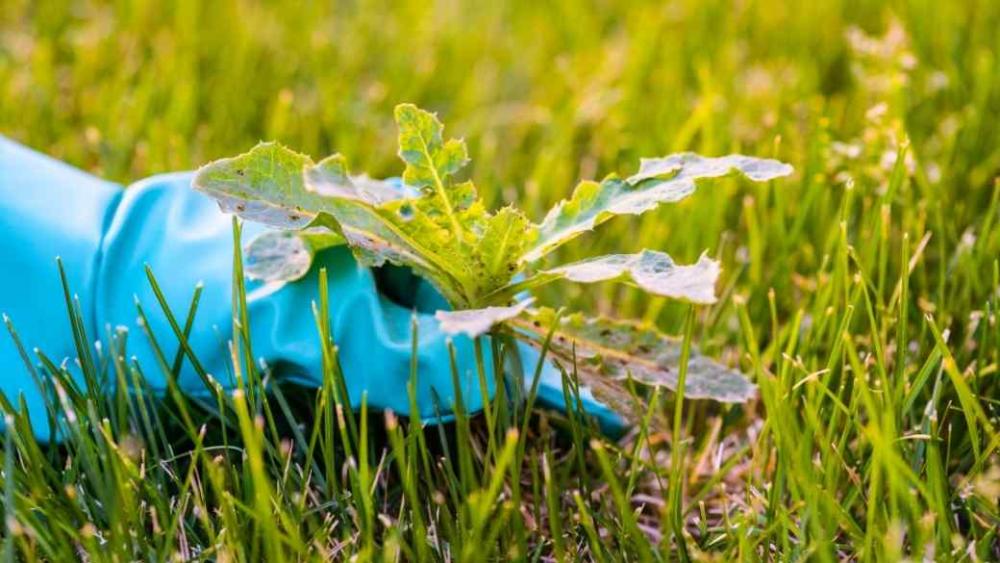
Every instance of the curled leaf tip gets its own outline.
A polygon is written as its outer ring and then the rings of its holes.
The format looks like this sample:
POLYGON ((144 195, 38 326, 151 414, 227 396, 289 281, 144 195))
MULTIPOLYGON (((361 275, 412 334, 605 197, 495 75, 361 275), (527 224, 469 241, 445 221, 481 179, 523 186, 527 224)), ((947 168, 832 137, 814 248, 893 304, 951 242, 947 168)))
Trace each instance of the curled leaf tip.
POLYGON ((452 335, 463 333, 472 338, 485 334, 494 326, 522 314, 533 302, 535 298, 528 298, 510 306, 493 306, 480 309, 449 311, 437 311, 435 317, 439 321, 441 330, 446 333, 452 335))

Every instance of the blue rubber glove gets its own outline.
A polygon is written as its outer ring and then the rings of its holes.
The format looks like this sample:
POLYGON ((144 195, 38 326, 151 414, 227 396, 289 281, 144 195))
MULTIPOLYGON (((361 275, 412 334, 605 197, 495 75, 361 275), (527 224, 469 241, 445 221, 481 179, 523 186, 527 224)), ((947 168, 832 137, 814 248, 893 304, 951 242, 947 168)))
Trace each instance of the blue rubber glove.
MULTIPOLYGON (((175 346, 177 340, 155 297, 142 265, 150 265, 174 314, 184 316, 197 283, 204 287, 189 344, 207 372, 229 389, 234 386, 227 343, 231 338, 232 227, 230 217, 221 213, 213 201, 190 189, 191 173, 157 175, 125 188, 93 177, 0 137, 0 265, 0 310, 11 319, 28 351, 36 346, 56 361, 77 356, 55 260, 60 255, 72 290, 79 295, 89 336, 104 335, 106 326, 132 328, 127 352, 138 360, 153 391, 165 391, 166 383, 148 339, 136 327, 136 299, 141 303, 157 341, 175 346)), ((277 378, 313 387, 321 385, 322 359, 311 303, 317 300, 319 267, 328 269, 331 328, 353 407, 358 407, 364 395, 370 408, 391 410, 432 423, 449 417, 455 398, 447 340, 432 313, 448 306, 428 284, 404 271, 390 272, 388 283, 377 284, 372 271, 357 264, 348 249, 341 247, 322 251, 306 278, 279 286, 247 283, 248 309, 254 355, 271 366, 280 366, 277 378), (416 315, 418 330, 418 370, 415 393, 419 413, 411 413, 407 386, 411 371, 412 319, 416 315), (398 304, 401 295, 413 308, 398 304)), ((0 390, 16 405, 23 394, 35 432, 44 440, 50 436, 43 399, 10 336, 0 335, 0 390)), ((483 408, 471 339, 456 337, 454 341, 463 402, 470 413, 483 408)), ((560 409, 564 403, 560 371, 546 362, 539 384, 538 401, 560 409)), ((624 420, 584 391, 584 408, 612 435, 623 431, 624 420)), ((200 396, 209 392, 187 360, 177 383, 187 393, 200 396)), ((538 352, 523 344, 519 350, 525 371, 531 373, 538 360, 538 352)), ((245 243, 263 228, 247 222, 243 231, 245 243)), ((494 378, 489 374, 487 396, 494 396, 494 378)))

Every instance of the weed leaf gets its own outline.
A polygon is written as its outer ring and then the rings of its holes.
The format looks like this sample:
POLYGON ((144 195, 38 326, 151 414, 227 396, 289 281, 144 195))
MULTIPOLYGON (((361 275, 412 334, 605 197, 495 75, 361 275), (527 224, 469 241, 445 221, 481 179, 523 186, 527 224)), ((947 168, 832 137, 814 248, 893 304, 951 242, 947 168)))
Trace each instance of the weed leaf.
POLYGON ((534 298, 528 298, 511 306, 492 306, 481 309, 473 309, 453 311, 437 311, 435 317, 439 321, 441 330, 446 333, 453 335, 463 333, 472 338, 485 334, 495 325, 514 318, 523 313, 534 300, 534 298))
POLYGON ((326 248, 344 244, 344 239, 339 235, 326 230, 311 229, 302 231, 275 230, 265 232, 254 238, 247 247, 244 256, 246 273, 250 278, 267 282, 293 281, 302 278, 309 270, 316 253, 326 248))
POLYGON ((694 265, 677 265, 669 255, 659 251, 644 250, 636 254, 615 254, 587 259, 542 272, 542 276, 553 276, 580 283, 591 283, 614 280, 630 282, 652 294, 704 304, 710 304, 716 301, 714 288, 720 273, 719 263, 702 255, 694 265))
POLYGON ((314 166, 305 169, 304 185, 306 190, 327 197, 352 199, 361 201, 375 206, 394 201, 413 198, 419 196, 419 191, 398 179, 380 180, 371 178, 364 174, 355 176, 349 174, 345 158, 339 154, 335 154, 322 160, 314 166))
POLYGON ((612 175, 600 182, 586 181, 579 184, 570 198, 562 201, 552 208, 539 227, 539 238, 523 257, 526 262, 536 261, 568 241, 618 215, 639 215, 655 208, 661 204, 680 201, 693 193, 699 181, 739 173, 753 181, 765 181, 791 174, 792 167, 777 160, 756 158, 740 155, 731 155, 720 157, 705 157, 692 153, 681 153, 661 158, 642 159, 637 173, 626 179, 612 175))
MULTIPOLYGON (((387 261, 411 267, 429 280, 452 302, 462 302, 465 293, 450 271, 458 269, 429 247, 435 241, 408 227, 410 219, 405 215, 407 196, 420 195, 417 191, 398 182, 372 180, 362 176, 350 176, 342 157, 335 155, 315 164, 308 156, 297 153, 277 143, 261 143, 245 154, 213 162, 201 168, 195 176, 193 187, 216 199, 223 211, 236 214, 245 219, 285 229, 297 229, 321 227, 340 235, 348 242, 361 262, 369 266, 378 266, 387 261)), ((261 259, 250 270, 255 277, 272 281, 295 279, 307 271, 314 252, 293 256, 288 264, 268 255, 278 241, 293 250, 301 243, 291 239, 272 238, 261 241, 255 249, 261 259)))
POLYGON ((309 157, 291 150, 275 142, 268 142, 259 144, 245 154, 212 162, 198 169, 192 184, 194 188, 216 199, 222 211, 235 214, 246 220, 258 222, 281 228, 294 229, 306 227, 328 204, 329 199, 305 189, 302 174, 304 168, 313 164, 309 157))
MULTIPOLYGON (((589 388, 594 396, 631 420, 641 416, 644 410, 635 410, 638 398, 628 388, 629 381, 648 386, 660 386, 676 392, 681 352, 681 341, 639 324, 602 318, 588 318, 579 313, 562 316, 550 344, 550 352, 555 360, 571 371, 574 359, 581 384, 589 388)), ((689 361, 685 387, 685 397, 691 399, 708 399, 729 403, 744 403, 756 395, 756 387, 742 375, 693 350, 689 361)), ((548 329, 556 321, 553 309, 542 308, 530 311, 523 318, 510 321, 520 334, 537 346, 542 342, 548 329)))
POLYGON ((461 302, 464 297, 461 281, 451 273, 454 269, 448 259, 433 249, 433 242, 413 232, 401 221, 398 211, 390 207, 375 207, 358 200, 346 198, 334 198, 327 212, 318 216, 314 225, 324 226, 340 234, 347 241, 355 256, 363 266, 378 267, 388 262, 409 267, 436 287, 450 303, 461 302))
POLYGON ((321 217, 319 222, 342 234, 365 265, 376 266, 388 261, 410 267, 433 284, 454 307, 461 308, 478 305, 480 297, 492 289, 507 284, 518 270, 520 256, 531 240, 534 227, 517 209, 505 208, 494 215, 487 212, 472 182, 455 182, 453 177, 468 161, 465 145, 461 140, 444 140, 442 125, 434 115, 408 103, 396 107, 395 114, 399 131, 399 155, 406 165, 402 183, 366 180, 350 176, 342 157, 335 155, 306 170, 305 187, 308 192, 330 196, 332 202, 326 210, 329 219, 321 217))
POLYGON ((407 165, 402 178, 406 183, 425 190, 429 196, 427 202, 440 212, 456 238, 461 239, 466 228, 459 213, 468 209, 477 199, 474 187, 468 182, 455 185, 449 182, 450 178, 468 163, 467 149, 464 142, 456 139, 443 141, 443 126, 434 114, 420 109, 411 104, 401 104, 394 109, 398 130, 399 156, 407 165))
POLYGON ((484 221, 482 237, 480 243, 480 253, 483 259, 483 272, 490 289, 502 286, 508 282, 514 274, 520 270, 519 259, 534 234, 534 227, 524 214, 512 205, 501 209, 484 221))
POLYGON ((720 273, 719 263, 703 255, 693 265, 678 265, 665 253, 649 250, 634 254, 614 254, 586 259, 548 270, 544 270, 527 279, 510 284, 494 291, 490 296, 491 301, 509 299, 518 293, 563 279, 580 283, 593 283, 607 281, 619 281, 634 285, 651 294, 702 304, 710 304, 716 301, 715 286, 720 273))

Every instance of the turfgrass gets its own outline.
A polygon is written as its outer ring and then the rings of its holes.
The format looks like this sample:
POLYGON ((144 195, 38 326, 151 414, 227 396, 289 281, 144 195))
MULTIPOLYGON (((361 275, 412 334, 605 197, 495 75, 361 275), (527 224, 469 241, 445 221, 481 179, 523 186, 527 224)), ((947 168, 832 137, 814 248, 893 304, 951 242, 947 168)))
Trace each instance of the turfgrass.
MULTIPOLYGON (((495 404, 490 417, 460 415, 452 426, 423 428, 381 413, 343 411, 335 349, 323 320, 324 288, 317 288, 317 330, 327 356, 325 386, 317 393, 268 385, 238 338, 232 352, 245 383, 242 391, 205 405, 173 393, 161 402, 143 393, 142 372, 176 369, 189 303, 142 303, 146 311, 173 308, 180 334, 164 342, 161 365, 137 366, 115 361, 117 335, 77 335, 81 344, 106 336, 101 355, 84 345, 79 354, 88 376, 132 383, 133 395, 73 388, 56 358, 31 355, 31 367, 59 382, 64 391, 54 409, 74 412, 61 447, 44 447, 18 419, 3 437, 4 557, 93 560, 374 558, 647 560, 692 558, 809 560, 999 559, 1000 276, 1000 4, 992 1, 622 2, 547 1, 518 3, 368 2, 293 7, 230 1, 75 3, 10 0, 0 5, 0 132, 87 169, 124 182, 246 150, 259 139, 276 139, 317 156, 340 150, 360 169, 395 175, 391 106, 407 100, 441 112, 453 133, 467 138, 479 189, 497 201, 515 200, 536 217, 582 178, 632 170, 638 157, 682 150, 776 156, 796 166, 795 178, 764 186, 728 181, 636 221, 617 221, 585 241, 589 253, 666 247, 679 260, 692 261, 706 248, 725 266, 719 304, 694 310, 612 286, 540 294, 545 304, 645 319, 744 369, 760 385, 760 399, 745 407, 721 407, 664 396, 656 404, 668 427, 641 427, 617 443, 601 439, 586 420, 495 404)), ((137 325, 129 338, 147 338, 137 325)))

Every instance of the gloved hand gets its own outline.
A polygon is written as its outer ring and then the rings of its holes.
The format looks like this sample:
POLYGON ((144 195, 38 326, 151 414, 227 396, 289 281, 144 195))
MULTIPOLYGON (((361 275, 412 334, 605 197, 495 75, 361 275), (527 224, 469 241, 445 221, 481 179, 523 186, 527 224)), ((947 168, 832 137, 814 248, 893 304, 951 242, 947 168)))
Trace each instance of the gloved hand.
MULTIPOLYGON (((77 356, 54 257, 61 256, 71 289, 79 295, 89 336, 103 335, 105 326, 132 327, 127 352, 139 360, 152 390, 162 392, 167 386, 149 341, 136 328, 136 298, 144 307, 152 332, 160 342, 178 342, 148 283, 143 265, 150 265, 172 310, 183 317, 197 283, 204 287, 189 343, 204 368, 226 387, 233 387, 227 342, 231 339, 232 222, 210 199, 190 189, 191 173, 157 175, 125 188, 93 177, 0 137, 0 260, 0 311, 10 317, 28 351, 37 346, 56 361, 77 356)), ((276 377, 315 387, 322 383, 321 352, 311 304, 317 297, 319 267, 327 268, 329 281, 330 324, 352 405, 358 407, 364 394, 371 409, 388 409, 432 423, 450 415, 455 399, 447 341, 432 313, 448 305, 428 284, 404 272, 391 272, 388 292, 380 289, 371 270, 358 265, 346 247, 321 252, 307 277, 282 286, 247 283, 247 301, 254 355, 280 370, 276 377), (419 412, 411 413, 407 385, 410 379, 412 340, 411 320, 416 313, 418 329, 418 370, 415 393, 419 412), (386 295, 392 292, 413 304, 411 309, 386 295)), ((50 435, 42 397, 9 335, 0 335, 0 388, 15 406, 23 393, 35 431, 45 440, 50 435)), ((472 340, 458 336, 454 339, 463 402, 470 413, 482 409, 482 395, 475 366, 472 340)), ((546 362, 539 384, 539 402, 558 408, 564 405, 560 371, 546 362)), ((623 419, 582 389, 584 407, 612 435, 623 432, 623 419)), ((187 360, 178 381, 182 390, 195 396, 209 392, 187 360)), ((529 377, 539 359, 536 350, 522 344, 519 351, 529 377)), ((247 242, 263 227, 246 222, 243 233, 247 242)), ((487 396, 493 397, 495 380, 489 373, 487 396)))

